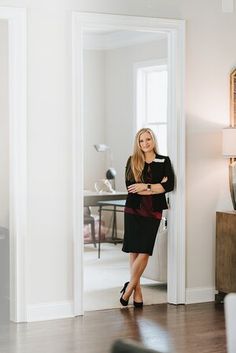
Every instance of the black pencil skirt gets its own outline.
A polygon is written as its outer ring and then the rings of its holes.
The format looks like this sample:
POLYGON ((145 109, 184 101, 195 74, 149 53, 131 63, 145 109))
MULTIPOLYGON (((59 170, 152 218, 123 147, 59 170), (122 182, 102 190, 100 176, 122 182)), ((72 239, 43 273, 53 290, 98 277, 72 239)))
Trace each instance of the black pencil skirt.
POLYGON ((147 254, 152 255, 155 242, 158 230, 160 223, 161 219, 156 219, 152 217, 143 217, 143 216, 125 213, 124 218, 124 226, 125 230, 122 251, 129 253, 143 253, 147 254))

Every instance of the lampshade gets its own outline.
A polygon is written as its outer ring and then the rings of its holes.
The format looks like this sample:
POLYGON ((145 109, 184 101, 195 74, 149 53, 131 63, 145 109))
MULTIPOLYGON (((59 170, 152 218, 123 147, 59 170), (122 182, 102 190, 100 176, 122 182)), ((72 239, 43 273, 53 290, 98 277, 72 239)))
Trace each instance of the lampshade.
POLYGON ((223 156, 230 158, 236 157, 236 128, 230 127, 231 128, 226 128, 222 130, 223 134, 222 143, 222 152, 223 156))
POLYGON ((115 188, 115 180, 116 172, 114 168, 112 167, 113 163, 112 153, 111 150, 110 146, 100 143, 102 144, 94 144, 94 148, 95 148, 97 152, 108 152, 109 156, 109 163, 110 167, 109 168, 106 172, 106 177, 108 180, 112 180, 113 182, 111 187, 114 192, 115 188))
POLYGON ((108 145, 104 144, 95 144, 94 147, 95 148, 97 152, 104 152, 110 149, 110 147, 108 145))

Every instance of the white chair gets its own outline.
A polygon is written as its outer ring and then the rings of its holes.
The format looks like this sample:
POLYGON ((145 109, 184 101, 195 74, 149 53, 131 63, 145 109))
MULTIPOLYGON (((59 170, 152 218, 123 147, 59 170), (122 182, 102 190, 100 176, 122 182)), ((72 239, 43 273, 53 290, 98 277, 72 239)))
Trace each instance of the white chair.
POLYGON ((231 293, 227 295, 226 296, 224 300, 225 314, 226 329, 227 349, 227 353, 236 353, 236 293, 231 293))
POLYGON ((117 339, 113 344, 111 348, 111 353, 162 353, 159 351, 155 351, 157 350, 150 349, 144 346, 140 343, 130 339, 117 339))
POLYGON ((164 283, 167 283, 167 249, 168 235, 168 231, 166 225, 166 217, 163 216, 159 228, 153 251, 153 255, 149 258, 148 264, 142 276, 142 277, 150 279, 156 281, 164 283))

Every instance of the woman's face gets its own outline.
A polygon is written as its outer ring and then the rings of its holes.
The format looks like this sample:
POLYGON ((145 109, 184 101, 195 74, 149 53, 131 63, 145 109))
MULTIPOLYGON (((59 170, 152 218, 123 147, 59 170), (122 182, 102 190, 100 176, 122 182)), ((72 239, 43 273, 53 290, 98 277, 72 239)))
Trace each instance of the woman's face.
POLYGON ((139 145, 142 151, 145 153, 153 151, 154 147, 154 141, 150 133, 148 132, 144 132, 144 133, 140 135, 139 140, 139 145))

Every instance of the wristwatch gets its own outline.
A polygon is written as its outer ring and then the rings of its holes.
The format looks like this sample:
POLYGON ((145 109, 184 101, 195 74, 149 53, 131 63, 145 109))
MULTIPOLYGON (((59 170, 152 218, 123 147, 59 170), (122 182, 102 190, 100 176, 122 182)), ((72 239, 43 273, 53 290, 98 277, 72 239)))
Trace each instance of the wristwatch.
POLYGON ((147 184, 147 191, 151 191, 151 184, 147 184))

